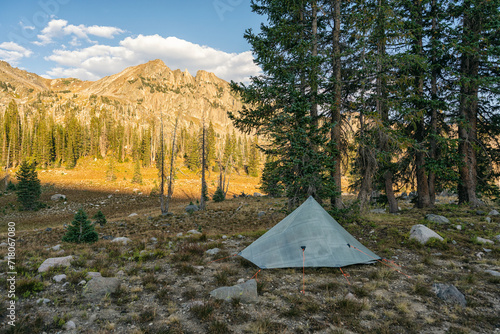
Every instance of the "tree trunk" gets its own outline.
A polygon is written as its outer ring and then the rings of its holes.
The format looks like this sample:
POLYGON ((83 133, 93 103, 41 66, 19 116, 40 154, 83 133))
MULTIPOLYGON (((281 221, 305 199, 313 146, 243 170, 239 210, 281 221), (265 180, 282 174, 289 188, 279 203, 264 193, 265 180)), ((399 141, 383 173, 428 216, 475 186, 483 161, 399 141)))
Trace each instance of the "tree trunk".
MULTIPOLYGON (((479 52, 472 42, 471 46, 475 48, 471 50, 468 48, 462 55, 460 73, 461 71, 461 83, 458 130, 459 140, 459 151, 463 159, 463 163, 459 166, 460 182, 458 187, 459 203, 469 203, 473 208, 482 205, 476 195, 477 181, 477 160, 475 146, 477 139, 478 88, 478 84, 477 79, 479 71, 479 61, 478 54, 479 52)), ((479 38, 481 27, 481 18, 477 16, 471 16, 467 11, 470 7, 465 9, 463 21, 463 44, 469 45, 468 41, 475 38, 479 38)))
POLYGON ((200 205, 199 209, 203 211, 204 209, 205 211, 205 194, 206 188, 205 171, 206 167, 205 150, 206 143, 205 140, 205 120, 203 115, 202 130, 202 147, 201 176, 201 190, 200 205))
MULTIPOLYGON (((431 33, 431 67, 432 65, 431 74, 431 104, 430 137, 430 150, 429 155, 431 160, 436 161, 438 157, 437 154, 437 121, 438 116, 436 104, 438 98, 437 93, 437 81, 438 71, 436 67, 437 66, 436 45, 436 36, 438 28, 437 25, 437 16, 436 0, 432 0, 431 7, 432 24, 431 33)), ((430 170, 428 173, 428 184, 430 201, 431 205, 435 205, 436 193, 435 185, 436 179, 436 175, 434 171, 430 170)))
POLYGON ((332 151, 333 156, 334 168, 332 172, 332 178, 336 186, 338 194, 334 195, 331 199, 331 206, 341 210, 343 206, 341 195, 342 191, 341 176, 341 68, 340 45, 340 0, 332 0, 334 25, 332 42, 333 46, 333 67, 334 85, 333 89, 334 93, 334 101, 331 107, 331 120, 332 124, 331 137, 333 152, 332 151))
POLYGON ((171 158, 170 165, 169 180, 168 185, 167 196, 165 204, 165 212, 167 213, 169 209, 169 204, 173 194, 173 190, 174 168, 174 164, 176 153, 176 133, 180 114, 180 112, 176 118, 175 126, 174 126, 172 143, 171 158))
POLYGON ((164 163, 165 159, 164 152, 164 146, 163 127, 163 123, 162 112, 160 109, 160 117, 161 121, 160 124, 161 128, 160 129, 160 146, 161 144, 160 151, 160 157, 161 161, 160 166, 161 170, 160 175, 161 179, 160 184, 160 197, 161 211, 162 215, 164 215, 168 212, 168 208, 167 208, 164 194, 165 172, 164 163))

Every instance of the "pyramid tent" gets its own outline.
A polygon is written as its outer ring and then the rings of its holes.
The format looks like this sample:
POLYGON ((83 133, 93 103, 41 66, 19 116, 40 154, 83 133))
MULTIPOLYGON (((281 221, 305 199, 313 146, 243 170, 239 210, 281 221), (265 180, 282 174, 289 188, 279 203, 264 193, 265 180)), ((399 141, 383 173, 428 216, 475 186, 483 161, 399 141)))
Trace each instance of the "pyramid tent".
POLYGON ((342 267, 355 264, 369 264, 381 258, 365 247, 335 221, 314 198, 309 197, 302 205, 254 242, 238 254, 263 269, 303 267, 303 262, 305 267, 342 267), (306 247, 303 254, 302 246, 306 247))

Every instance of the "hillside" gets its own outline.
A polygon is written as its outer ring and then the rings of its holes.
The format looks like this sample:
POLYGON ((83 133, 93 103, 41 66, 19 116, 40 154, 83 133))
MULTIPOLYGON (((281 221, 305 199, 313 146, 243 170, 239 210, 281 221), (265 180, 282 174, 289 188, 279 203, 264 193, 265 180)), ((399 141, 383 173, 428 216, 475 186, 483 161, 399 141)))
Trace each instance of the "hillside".
POLYGON ((70 78, 64 79, 46 79, 35 74, 12 67, 4 61, 0 61, 0 114, 4 112, 10 102, 14 100, 23 111, 40 109, 41 104, 50 115, 61 116, 60 109, 68 105, 79 106, 79 117, 88 123, 92 109, 105 108, 118 118, 132 123, 160 116, 157 111, 162 110, 166 118, 174 118, 178 111, 184 112, 180 123, 187 126, 191 121, 195 124, 200 124, 204 112, 207 120, 211 120, 218 132, 229 132, 233 128, 227 116, 227 111, 235 110, 241 107, 241 102, 231 94, 228 83, 211 73, 200 70, 194 77, 186 70, 172 70, 160 60, 154 60, 147 63, 127 68, 121 72, 93 82, 70 78))

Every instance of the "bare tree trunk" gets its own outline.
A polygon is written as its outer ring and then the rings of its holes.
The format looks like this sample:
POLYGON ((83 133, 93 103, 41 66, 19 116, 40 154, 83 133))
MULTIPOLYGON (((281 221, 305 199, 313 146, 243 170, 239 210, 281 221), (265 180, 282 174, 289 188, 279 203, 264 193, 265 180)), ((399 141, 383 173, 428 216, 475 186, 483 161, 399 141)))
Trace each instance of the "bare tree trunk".
POLYGON ((333 11, 333 16, 334 24, 332 44, 333 44, 333 60, 334 92, 335 100, 331 108, 331 123, 332 121, 331 140, 334 148, 333 157, 334 164, 333 177, 337 190, 338 194, 330 199, 332 206, 338 209, 343 208, 343 205, 341 195, 342 191, 341 176, 341 68, 340 45, 340 0, 332 0, 333 11))
POLYGON ((171 154, 170 169, 168 186, 166 202, 165 203, 165 211, 168 212, 169 208, 169 204, 173 194, 173 180, 175 175, 174 174, 174 164, 176 153, 176 133, 180 116, 180 111, 176 118, 175 124, 173 132, 172 147, 171 154))
POLYGON ((205 210, 205 196, 206 188, 205 171, 206 167, 205 150, 205 144, 206 146, 205 137, 205 118, 203 114, 202 129, 202 146, 201 177, 201 189, 200 204, 199 209, 201 210, 205 210))
POLYGON ((165 172, 164 163, 165 159, 164 152, 164 146, 163 125, 163 119, 162 112, 160 109, 160 121, 161 119, 160 126, 161 126, 160 131, 160 156, 161 161, 160 165, 161 169, 160 176, 161 176, 160 189, 160 195, 161 211, 162 215, 163 215, 167 214, 168 210, 167 206, 166 208, 166 203, 164 194, 165 172))

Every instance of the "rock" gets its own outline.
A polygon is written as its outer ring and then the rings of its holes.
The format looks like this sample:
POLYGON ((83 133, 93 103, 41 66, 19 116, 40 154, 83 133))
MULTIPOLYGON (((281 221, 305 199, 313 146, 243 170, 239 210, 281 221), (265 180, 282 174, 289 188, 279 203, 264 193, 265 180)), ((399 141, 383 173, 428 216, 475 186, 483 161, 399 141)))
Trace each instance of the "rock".
POLYGON ((234 298, 238 298, 243 303, 252 303, 257 302, 258 298, 257 289, 257 283, 255 279, 252 279, 244 283, 229 287, 224 287, 218 288, 210 292, 211 296, 217 299, 221 299, 227 301, 229 301, 234 298))
POLYGON ((258 212, 257 216, 260 218, 264 216, 266 213, 267 212, 261 211, 259 212, 258 212))
POLYGON ((491 218, 490 217, 486 217, 485 219, 487 223, 491 223, 491 218))
POLYGON ((194 230, 191 230, 187 231, 187 234, 202 234, 202 233, 198 231, 193 229, 194 230))
POLYGON ((87 275, 87 277, 92 278, 90 279, 97 277, 102 277, 101 273, 99 272, 88 272, 87 275))
POLYGON ((106 240, 112 240, 115 238, 112 236, 102 236, 101 239, 106 240))
POLYGON ((207 254, 210 255, 214 255, 220 252, 220 249, 218 248, 212 248, 214 249, 210 249, 204 252, 207 254))
POLYGON ((79 282, 78 281, 78 286, 83 286, 88 283, 87 282, 87 281, 83 279, 79 282))
POLYGON ((488 273, 496 277, 500 277, 500 272, 492 270, 485 270, 485 273, 488 273))
POLYGON ((225 234, 224 236, 223 234, 222 239, 227 239, 228 238, 225 234))
POLYGON ((477 242, 478 242, 482 244, 493 244, 495 243, 491 240, 479 237, 476 238, 477 242))
POLYGON ((177 233, 176 237, 182 237, 182 232, 178 232, 180 233, 177 233))
POLYGON ((67 276, 64 274, 60 274, 62 275, 57 275, 53 277, 54 281, 58 282, 58 283, 62 281, 62 280, 66 280, 67 276))
POLYGON ((476 210, 476 214, 479 215, 484 215, 487 213, 481 210, 476 210))
POLYGON ((44 272, 48 271, 49 268, 57 266, 63 266, 67 267, 70 266, 70 262, 73 260, 73 256, 69 256, 65 257, 49 258, 42 263, 38 269, 38 272, 44 272))
POLYGON ((441 299, 448 303, 460 304, 463 308, 467 305, 465 297, 454 285, 435 283, 432 287, 434 293, 441 299))
POLYGON ((41 299, 43 298, 41 298, 37 300, 37 304, 44 303, 42 304, 47 304, 51 301, 49 299, 45 298, 41 299))
POLYGON ((191 213, 199 210, 198 206, 193 204, 189 204, 191 205, 186 206, 185 211, 189 213, 191 213))
POLYGON ((443 224, 450 223, 450 222, 446 217, 438 215, 432 214, 427 214, 425 218, 426 220, 440 224, 443 224))
POLYGON ((252 195, 255 197, 261 197, 264 195, 260 194, 262 193, 256 192, 252 195))
POLYGON ((127 245, 130 241, 131 243, 131 239, 130 239, 126 237, 117 237, 110 241, 114 243, 119 242, 123 244, 123 245, 127 245))
POLYGON ((51 200, 54 201, 66 200, 66 196, 62 194, 55 194, 51 196, 51 200))
POLYGON ((153 237, 149 239, 151 240, 150 241, 154 243, 158 242, 157 241, 157 238, 153 237))
POLYGON ((499 243, 500 241, 500 235, 498 235, 494 237, 499 243))
POLYGON ((47 232, 51 232, 52 230, 52 228, 46 228, 45 232, 46 231, 47 232))
POLYGON ((3 241, 0 245, 0 247, 4 247, 8 246, 8 244, 4 242, 3 241))
POLYGON ((54 251, 59 251, 61 246, 60 244, 57 245, 52 247, 51 249, 54 251))
POLYGON ((129 217, 134 217, 139 215, 137 213, 133 213, 128 216, 129 217))
POLYGON ((66 322, 64 326, 62 327, 67 330, 71 330, 76 329, 76 325, 73 321, 69 320, 71 321, 66 322))
POLYGON ((114 293, 120 286, 120 280, 114 277, 108 278, 110 277, 94 277, 86 284, 84 288, 82 293, 84 297, 91 299, 99 299, 109 294, 114 293))
POLYGON ((456 229, 460 231, 461 229, 462 231, 462 226, 461 225, 457 225, 456 228, 456 229))
POLYGON ((377 208, 379 209, 374 209, 370 210, 371 213, 380 214, 386 213, 386 209, 384 208, 377 208))
POLYGON ((238 278, 237 284, 241 284, 245 283, 245 279, 244 278, 240 278, 239 280, 238 278))
POLYGON ((491 216, 496 216, 500 214, 497 210, 493 210, 489 212, 488 215, 491 216))
POLYGON ((445 240, 442 237, 432 230, 421 224, 420 224, 412 226, 410 232, 410 239, 415 239, 422 244, 423 244, 427 243, 429 239, 433 238, 437 239, 441 241, 445 240))

